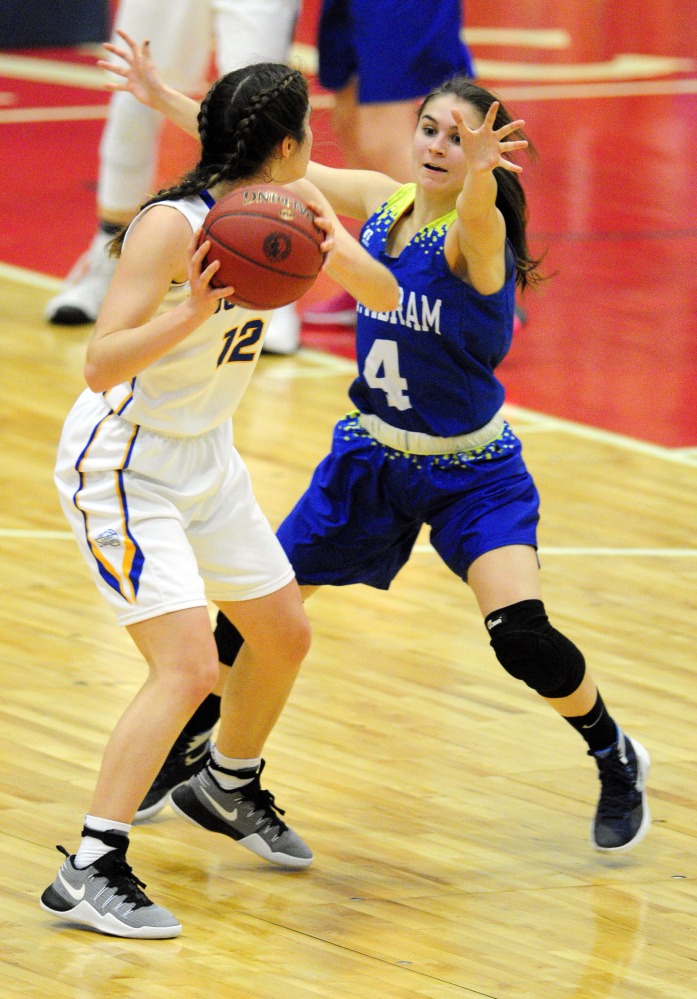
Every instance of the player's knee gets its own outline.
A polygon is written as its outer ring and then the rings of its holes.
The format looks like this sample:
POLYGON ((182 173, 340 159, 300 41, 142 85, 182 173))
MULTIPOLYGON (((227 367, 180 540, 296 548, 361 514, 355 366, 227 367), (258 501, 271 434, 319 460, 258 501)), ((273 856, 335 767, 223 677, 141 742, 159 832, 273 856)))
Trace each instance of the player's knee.
POLYGON ((219 662, 228 666, 232 666, 243 644, 243 638, 238 630, 223 613, 219 610, 214 633, 219 662))
POLYGON ((490 635, 490 641, 499 662, 509 674, 523 681, 543 697, 552 698, 566 697, 575 692, 582 682, 585 672, 585 660, 579 649, 549 623, 542 600, 524 600, 489 614, 484 621, 490 635))
POLYGON ((309 652, 312 636, 310 622, 303 611, 293 619, 291 627, 284 633, 283 641, 289 660, 299 666, 309 652))

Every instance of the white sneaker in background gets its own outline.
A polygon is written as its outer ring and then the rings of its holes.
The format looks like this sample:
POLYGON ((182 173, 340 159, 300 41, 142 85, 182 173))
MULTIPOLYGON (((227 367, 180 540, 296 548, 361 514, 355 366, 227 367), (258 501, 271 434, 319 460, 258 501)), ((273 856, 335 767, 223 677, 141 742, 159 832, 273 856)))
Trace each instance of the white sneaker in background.
POLYGON ((267 330, 261 353, 283 355, 292 355, 298 350, 300 343, 300 320, 295 305, 292 303, 275 310, 267 330))
POLYGON ((112 237, 98 229, 89 249, 77 261, 65 281, 63 290, 56 296, 49 300, 45 312, 45 318, 51 323, 70 326, 91 323, 95 321, 117 265, 117 258, 108 256, 106 246, 112 237))

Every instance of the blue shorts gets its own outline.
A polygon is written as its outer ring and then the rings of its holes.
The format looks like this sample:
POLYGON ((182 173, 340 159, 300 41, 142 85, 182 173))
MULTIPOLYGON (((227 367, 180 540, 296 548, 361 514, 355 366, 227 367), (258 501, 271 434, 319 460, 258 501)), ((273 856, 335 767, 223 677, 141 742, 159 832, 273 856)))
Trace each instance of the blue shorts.
POLYGON ((318 33, 319 79, 323 87, 335 91, 343 89, 355 75, 358 79, 358 99, 360 103, 384 103, 410 100, 424 96, 454 74, 474 75, 470 56, 459 35, 462 25, 462 0, 324 0, 318 33))
POLYGON ((503 433, 487 447, 461 454, 425 456, 409 454, 378 444, 352 415, 336 424, 332 451, 317 467, 308 489, 276 532, 300 584, 339 585, 362 583, 386 590, 409 556, 423 523, 430 524, 430 542, 447 565, 465 581, 472 561, 489 550, 509 545, 537 546, 536 529, 539 516, 539 496, 522 459, 520 442, 505 423, 503 433))

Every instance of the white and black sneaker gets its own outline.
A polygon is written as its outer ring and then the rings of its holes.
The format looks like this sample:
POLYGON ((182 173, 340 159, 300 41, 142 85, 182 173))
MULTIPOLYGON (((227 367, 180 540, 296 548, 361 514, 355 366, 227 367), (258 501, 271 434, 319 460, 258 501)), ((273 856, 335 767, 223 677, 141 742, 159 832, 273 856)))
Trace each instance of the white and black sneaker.
POLYGON ((210 754, 210 738, 211 732, 207 731, 198 735, 190 735, 183 733, 178 737, 134 817, 134 823, 143 822, 151 818, 165 807, 173 790, 199 772, 207 764, 210 754))
POLYGON ((108 256, 107 245, 113 236, 99 229, 96 234, 90 247, 78 260, 65 280, 63 289, 47 303, 44 317, 53 324, 72 326, 93 323, 96 319, 118 263, 117 258, 108 256))
POLYGON ((126 860, 126 848, 112 850, 83 870, 74 866, 75 855, 70 855, 61 845, 56 848, 66 856, 53 884, 43 892, 40 902, 41 908, 62 920, 89 926, 103 933, 122 937, 150 939, 175 937, 181 933, 182 926, 169 911, 152 903, 141 890, 147 886, 135 876, 126 860))
POLYGON ((314 859, 310 848, 278 817, 285 812, 275 804, 274 795, 260 787, 260 776, 264 766, 263 760, 251 783, 229 791, 221 787, 207 767, 171 793, 170 803, 173 810, 192 823, 208 830, 226 835, 269 862, 291 868, 306 868, 314 859))
POLYGON ((612 748, 601 754, 588 753, 595 757, 598 767, 601 790, 597 811, 591 829, 591 843, 597 850, 605 852, 621 852, 634 847, 645 837, 652 822, 646 794, 646 780, 650 767, 650 756, 641 744, 620 733, 618 741, 612 748))

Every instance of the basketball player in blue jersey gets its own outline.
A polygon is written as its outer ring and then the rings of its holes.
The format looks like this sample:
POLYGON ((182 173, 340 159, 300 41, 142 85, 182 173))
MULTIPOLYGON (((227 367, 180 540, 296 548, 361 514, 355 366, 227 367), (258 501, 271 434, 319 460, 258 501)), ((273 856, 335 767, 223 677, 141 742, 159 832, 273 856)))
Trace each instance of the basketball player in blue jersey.
MULTIPOLYGON (((522 168, 509 157, 527 145, 520 128, 490 92, 458 76, 433 91, 422 103, 412 145, 413 184, 401 185, 383 174, 310 165, 306 176, 320 188, 336 212, 362 220, 362 246, 393 273, 401 287, 399 308, 381 313, 362 303, 358 309, 357 354, 359 373, 349 392, 357 411, 337 423, 332 450, 316 470, 308 489, 276 532, 306 597, 320 586, 365 583, 385 590, 408 557, 423 523, 430 525, 431 542, 444 561, 474 591, 495 655, 505 670, 532 688, 581 734, 598 766, 601 790, 590 842, 600 851, 621 852, 641 842, 651 823, 644 785, 651 761, 645 748, 622 732, 608 712, 579 649, 549 622, 542 599, 537 553, 538 493, 521 457, 521 444, 501 415, 504 391, 494 372, 510 348, 515 292, 540 278, 526 243, 526 201, 519 177, 522 168)), ((146 99, 191 132, 195 105, 132 66, 129 87, 148 91, 146 99)), ((156 809, 166 802, 166 789, 184 778, 182 746, 204 733, 187 728, 147 798, 156 809)), ((232 664, 243 641, 222 613, 215 633, 221 662, 232 664)), ((175 806, 191 797, 199 778, 193 776, 170 794, 175 806)))
MULTIPOLYGON (((121 256, 87 351, 85 373, 88 386, 65 419, 55 474, 62 506, 99 589, 147 661, 151 673, 110 736, 77 853, 66 857, 54 882, 42 893, 41 906, 52 915, 122 937, 159 938, 176 936, 182 929, 175 915, 148 900, 125 858, 134 815, 182 727, 219 682, 219 664, 206 601, 210 597, 246 638, 237 669, 226 672, 219 737, 190 802, 181 802, 179 813, 200 826, 227 835, 266 860, 288 868, 305 868, 314 858, 309 848, 280 818, 272 795, 260 786, 262 748, 285 703, 309 644, 310 631, 291 565, 254 498, 248 474, 233 444, 231 419, 256 366, 271 311, 244 309, 225 300, 234 289, 210 286, 219 262, 203 265, 210 242, 196 248, 196 235, 213 203, 240 184, 293 182, 305 174, 312 144, 307 83, 299 72, 266 62, 221 77, 203 101, 197 121, 202 147, 201 161, 179 184, 148 201, 123 237, 121 256)), ((373 308, 395 308, 399 298, 395 278, 346 233, 317 189, 306 184, 304 190, 316 196, 319 225, 327 232, 328 271, 373 308)))

